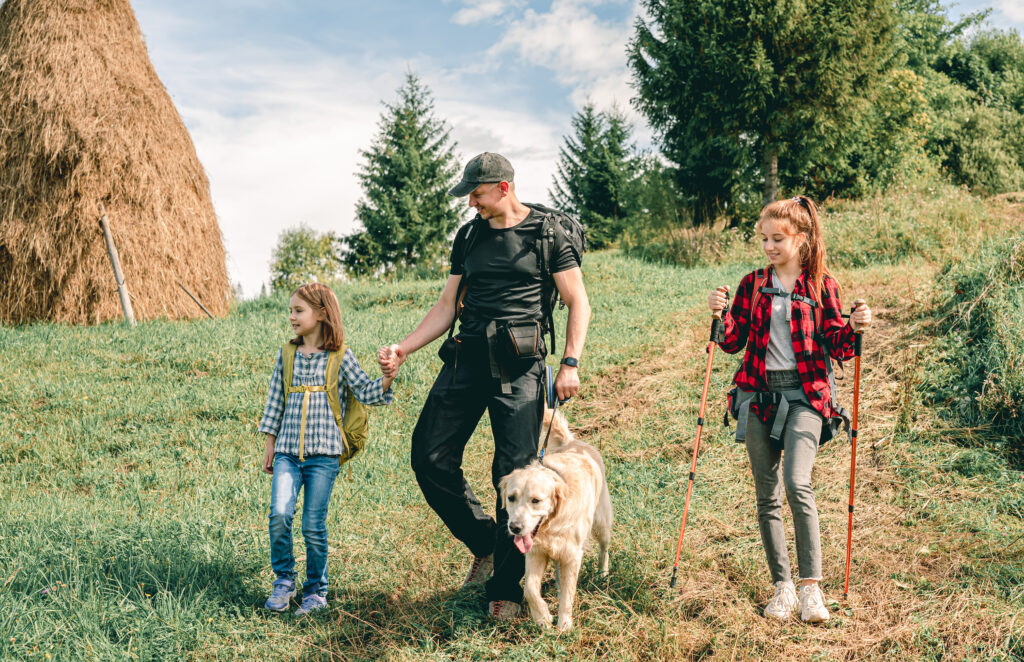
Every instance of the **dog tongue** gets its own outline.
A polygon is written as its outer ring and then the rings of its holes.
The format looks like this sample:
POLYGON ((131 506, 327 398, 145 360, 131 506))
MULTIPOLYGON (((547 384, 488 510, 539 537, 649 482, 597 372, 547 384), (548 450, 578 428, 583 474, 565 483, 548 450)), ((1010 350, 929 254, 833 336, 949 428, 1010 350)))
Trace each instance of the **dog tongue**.
POLYGON ((529 533, 524 536, 515 536, 514 543, 521 553, 525 554, 529 552, 533 545, 533 537, 532 533, 529 533))

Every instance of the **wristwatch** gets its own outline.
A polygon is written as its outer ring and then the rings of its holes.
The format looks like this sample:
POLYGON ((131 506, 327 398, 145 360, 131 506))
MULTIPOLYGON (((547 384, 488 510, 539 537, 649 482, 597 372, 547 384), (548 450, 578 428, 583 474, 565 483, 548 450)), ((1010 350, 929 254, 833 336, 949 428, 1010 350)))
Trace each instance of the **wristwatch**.
POLYGON ((578 359, 573 357, 565 357, 561 359, 561 364, 563 364, 572 367, 578 367, 579 363, 578 359))

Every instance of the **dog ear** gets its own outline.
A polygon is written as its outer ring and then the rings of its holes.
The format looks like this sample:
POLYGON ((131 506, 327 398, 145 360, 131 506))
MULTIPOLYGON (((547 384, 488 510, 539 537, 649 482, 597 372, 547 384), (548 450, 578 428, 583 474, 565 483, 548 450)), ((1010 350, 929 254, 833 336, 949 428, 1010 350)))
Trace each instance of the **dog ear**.
POLYGON ((553 513, 557 512, 566 495, 567 486, 563 479, 558 479, 555 484, 555 488, 553 494, 553 504, 552 511, 553 513))
POLYGON ((501 506, 503 509, 507 509, 507 503, 506 490, 511 474, 506 474, 499 482, 498 486, 499 494, 501 498, 501 506))

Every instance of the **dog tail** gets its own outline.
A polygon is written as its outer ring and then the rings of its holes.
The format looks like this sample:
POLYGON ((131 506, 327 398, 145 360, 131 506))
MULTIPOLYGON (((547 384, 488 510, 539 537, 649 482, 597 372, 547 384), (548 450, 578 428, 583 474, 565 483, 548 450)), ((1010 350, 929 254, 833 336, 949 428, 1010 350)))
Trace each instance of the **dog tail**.
POLYGON ((542 444, 550 426, 550 435, 548 438, 548 450, 553 450, 574 441, 574 437, 568 425, 567 421, 561 411, 557 411, 545 406, 542 429, 540 439, 542 444))

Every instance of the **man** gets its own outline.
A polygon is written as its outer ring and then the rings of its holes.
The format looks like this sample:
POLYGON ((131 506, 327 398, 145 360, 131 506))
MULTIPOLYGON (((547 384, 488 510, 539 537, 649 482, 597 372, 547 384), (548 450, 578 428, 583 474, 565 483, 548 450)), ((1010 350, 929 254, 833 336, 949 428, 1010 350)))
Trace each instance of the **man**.
POLYGON ((386 375, 395 372, 409 355, 452 329, 459 309, 460 328, 456 340, 445 342, 445 364, 432 387, 412 436, 411 464, 427 502, 454 535, 470 549, 474 559, 464 586, 484 581, 489 613, 497 619, 513 619, 520 610, 524 556, 517 550, 507 529, 507 512, 496 502, 497 521, 486 514, 461 472, 463 451, 485 409, 489 411, 495 448, 491 474, 495 491, 501 478, 535 458, 543 416, 546 374, 543 353, 532 359, 510 359, 499 348, 501 322, 537 323, 537 335, 542 337, 546 320, 550 324, 545 293, 552 284, 543 282, 542 229, 556 227, 547 270, 568 310, 563 357, 554 385, 558 399, 573 397, 579 390, 578 366, 591 313, 580 270, 582 247, 576 247, 565 229, 572 224, 557 212, 523 204, 516 197, 511 164, 501 155, 483 152, 466 165, 462 181, 448 193, 457 197, 467 196, 478 217, 458 230, 453 243, 450 275, 439 298, 414 331, 398 344, 381 348, 378 359, 386 375))

